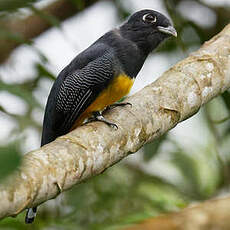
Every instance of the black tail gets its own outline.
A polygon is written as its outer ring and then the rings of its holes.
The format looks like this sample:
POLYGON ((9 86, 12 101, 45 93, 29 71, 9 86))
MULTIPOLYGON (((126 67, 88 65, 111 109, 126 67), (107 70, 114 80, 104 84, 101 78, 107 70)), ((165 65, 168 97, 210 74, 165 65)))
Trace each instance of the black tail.
POLYGON ((36 216, 37 208, 38 207, 35 207, 27 209, 27 211, 25 219, 25 223, 28 224, 33 223, 34 220, 36 216))

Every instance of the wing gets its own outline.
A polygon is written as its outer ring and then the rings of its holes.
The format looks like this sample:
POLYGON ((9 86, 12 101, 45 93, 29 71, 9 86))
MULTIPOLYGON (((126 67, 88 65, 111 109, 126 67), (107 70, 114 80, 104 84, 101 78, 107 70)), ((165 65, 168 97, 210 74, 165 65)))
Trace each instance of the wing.
POLYGON ((84 81, 84 79, 85 71, 78 71, 68 76, 62 84, 58 95, 57 96, 56 110, 56 114, 59 119, 58 119, 54 128, 57 132, 59 130, 64 133, 69 131, 78 117, 90 104, 93 99, 93 91, 92 86, 91 88, 89 84, 87 85, 84 81))
POLYGON ((114 63, 113 55, 109 51, 103 55, 92 61, 82 69, 71 72, 73 73, 68 73, 60 84, 60 86, 54 90, 55 94, 51 92, 52 96, 48 96, 53 99, 48 100, 47 106, 48 108, 46 113, 50 115, 45 116, 45 120, 47 117, 47 123, 44 119, 44 126, 47 125, 43 130, 43 136, 42 144, 47 143, 51 141, 49 136, 53 137, 52 140, 59 136, 67 133, 71 129, 74 124, 76 120, 85 110, 96 98, 101 91, 106 87, 113 78, 115 74, 116 70, 114 63), (50 117, 52 113, 52 121, 50 117))
POLYGON ((63 114, 63 123, 60 127, 62 131, 67 132, 71 129, 73 125, 76 120, 82 113, 96 98, 100 91, 108 85, 109 81, 113 79, 114 73, 113 63, 112 59, 108 55, 104 55, 87 65, 86 67, 67 76, 65 80, 61 86, 60 91, 57 97, 57 101, 56 108, 57 112, 63 114))

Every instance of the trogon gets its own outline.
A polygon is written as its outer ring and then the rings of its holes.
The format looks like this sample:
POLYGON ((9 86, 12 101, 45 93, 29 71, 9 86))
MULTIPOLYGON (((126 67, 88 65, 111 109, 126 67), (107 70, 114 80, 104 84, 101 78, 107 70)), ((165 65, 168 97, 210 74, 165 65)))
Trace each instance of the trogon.
MULTIPOLYGON (((168 18, 156 11, 146 9, 137 12, 132 15, 119 27, 107 32, 86 49, 75 57, 59 74, 51 89, 46 106, 44 119, 41 145, 44 145, 67 133, 71 130, 79 126, 88 118, 92 117, 96 120, 104 122, 109 125, 117 126, 104 118, 102 112, 105 108, 120 100, 123 97, 128 94, 138 73, 142 67, 147 57, 162 41, 171 36, 177 36, 177 33, 168 18)), ((32 223, 35 217, 37 208, 33 207, 28 209, 26 216, 26 223, 32 223)))

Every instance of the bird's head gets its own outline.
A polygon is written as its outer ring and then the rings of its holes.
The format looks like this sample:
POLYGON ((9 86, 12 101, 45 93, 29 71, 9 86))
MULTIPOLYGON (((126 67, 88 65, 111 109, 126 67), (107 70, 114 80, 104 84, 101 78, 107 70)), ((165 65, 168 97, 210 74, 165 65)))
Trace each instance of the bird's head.
POLYGON ((123 37, 130 40, 136 44, 139 48, 148 53, 154 49, 165 39, 171 36, 177 36, 177 33, 175 29, 172 25, 168 18, 156 11, 145 9, 147 10, 142 10, 135 13, 129 17, 129 18, 120 28, 121 33, 123 37))

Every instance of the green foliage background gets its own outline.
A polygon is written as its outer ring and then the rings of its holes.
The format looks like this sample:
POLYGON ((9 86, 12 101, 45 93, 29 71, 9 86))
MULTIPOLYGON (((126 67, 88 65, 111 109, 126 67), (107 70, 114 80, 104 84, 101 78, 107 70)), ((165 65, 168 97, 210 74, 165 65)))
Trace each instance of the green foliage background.
MULTIPOLYGON (((230 125, 230 92, 228 91, 207 105, 200 111, 200 116, 204 125, 210 132, 210 142, 192 149, 188 149, 181 145, 168 134, 161 137, 153 143, 147 145, 143 148, 142 167, 136 166, 129 163, 120 163, 107 170, 105 173, 77 186, 57 199, 56 204, 50 203, 39 208, 39 213, 33 228, 34 230, 47 229, 83 229, 119 229, 123 226, 129 225, 150 217, 166 212, 177 210, 184 207, 194 201, 207 199, 229 190, 229 179, 230 171, 229 167, 230 155, 229 149, 230 125), (179 176, 180 180, 171 181, 160 172, 155 174, 148 174, 145 169, 151 162, 160 158, 161 154, 167 152, 168 158, 163 160, 170 166, 174 168, 179 176), (171 146, 170 151, 163 146, 171 146)), ((50 61, 37 49, 40 59, 34 66, 36 74, 28 80, 15 84, 4 82, 0 75, 0 91, 5 91, 22 99, 27 104, 27 111, 22 115, 9 113, 4 107, 0 107, 0 116, 10 117, 18 126, 9 134, 9 138, 0 146, 0 182, 16 169, 20 163, 20 150, 25 138, 21 133, 28 128, 32 127, 40 133, 42 125, 35 121, 32 114, 35 111, 43 112, 43 108, 33 92, 37 90, 42 79, 54 80, 55 76, 46 68, 45 64, 50 61)), ((216 24, 211 27, 204 28, 189 19, 176 10, 178 5, 184 0, 164 0, 163 3, 174 23, 179 35, 177 40, 169 40, 160 47, 158 52, 175 54, 179 48, 186 56, 193 47, 198 47, 204 42, 219 32, 230 21, 230 8, 223 5, 217 6, 208 4, 203 1, 190 1, 208 8, 216 14, 216 24)), ((36 14, 43 16, 34 6, 35 0, 0 0, 0 20, 6 20, 9 16, 20 8, 26 7, 36 14)), ((24 226, 24 212, 16 218, 8 218, 0 221, 0 229, 30 229, 30 226, 24 226)), ((7 39, 29 45, 34 50, 33 41, 24 40, 19 34, 14 34, 0 27, 0 39, 7 39)), ((121 0, 112 1, 117 12, 117 19, 122 20, 131 13, 121 0)), ((59 26, 61 22, 48 15, 44 18, 54 26, 59 26)), ((71 0, 78 4, 84 5, 83 0, 71 0)))

